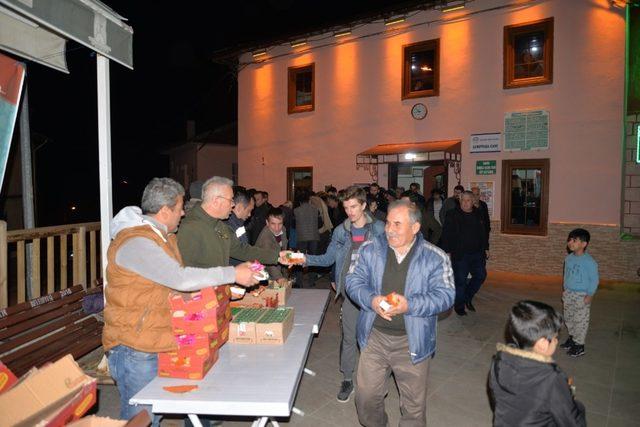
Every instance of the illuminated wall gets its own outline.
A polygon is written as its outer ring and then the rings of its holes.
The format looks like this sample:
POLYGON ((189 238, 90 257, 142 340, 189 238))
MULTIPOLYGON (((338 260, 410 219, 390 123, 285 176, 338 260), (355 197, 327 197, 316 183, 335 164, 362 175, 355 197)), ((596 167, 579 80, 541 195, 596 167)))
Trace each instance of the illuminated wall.
MULTIPOLYGON (((314 190, 320 190, 328 183, 340 188, 356 182, 371 182, 369 173, 355 168, 355 154, 377 144, 462 139, 462 184, 478 179, 495 181, 497 192, 494 220, 500 218, 500 193, 501 159, 551 158, 549 222, 619 224, 621 203, 621 152, 624 79, 624 49, 625 27, 623 10, 612 8, 607 0, 577 1, 557 0, 536 2, 516 8, 486 11, 464 19, 465 14, 523 1, 479 0, 469 4, 467 10, 446 15, 436 11, 423 12, 399 26, 426 21, 435 21, 400 32, 381 34, 351 42, 347 36, 337 44, 244 67, 239 74, 239 180, 242 185, 266 189, 275 204, 285 201, 286 167, 314 166, 314 190), (503 26, 554 17, 554 63, 553 84, 517 89, 502 89, 503 26), (550 148, 544 151, 517 153, 470 154, 468 140, 471 133, 503 132, 504 113, 532 109, 548 110, 550 114, 550 148), (440 37, 440 96, 401 101, 402 46, 406 44, 440 37), (315 62, 316 105, 313 112, 287 115, 287 67, 315 62), (475 175, 476 160, 497 160, 496 176, 480 177, 475 175), (427 105, 430 114, 423 120, 413 120, 409 111, 417 101, 427 105), (445 17, 451 22, 434 22, 445 17)), ((374 23, 355 30, 353 36, 385 31, 384 24, 374 23)), ((288 45, 269 50, 269 56, 295 51, 288 45)), ((241 62, 251 62, 251 54, 241 57, 241 62)), ((322 43, 334 43, 330 37, 322 43)))

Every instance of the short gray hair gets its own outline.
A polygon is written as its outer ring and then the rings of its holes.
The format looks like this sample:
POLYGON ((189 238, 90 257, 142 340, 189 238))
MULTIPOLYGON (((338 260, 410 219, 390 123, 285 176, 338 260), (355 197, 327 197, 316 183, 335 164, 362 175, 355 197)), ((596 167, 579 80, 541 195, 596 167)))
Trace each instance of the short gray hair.
POLYGON ((211 201, 214 197, 222 195, 222 187, 233 187, 233 181, 227 178, 218 176, 210 177, 203 185, 202 190, 202 199, 204 203, 211 201))
POLYGON ((416 204, 410 201, 401 199, 391 202, 388 206, 387 212, 390 213, 394 209, 402 207, 406 207, 408 210, 410 223, 413 224, 417 222, 420 223, 422 222, 422 214, 420 210, 416 205, 416 204))
POLYGON ((170 178, 162 177, 164 178, 153 178, 147 185, 144 190, 141 203, 141 208, 144 214, 155 214, 159 212, 164 205, 173 210, 177 202, 177 197, 185 195, 185 190, 181 184, 170 178))

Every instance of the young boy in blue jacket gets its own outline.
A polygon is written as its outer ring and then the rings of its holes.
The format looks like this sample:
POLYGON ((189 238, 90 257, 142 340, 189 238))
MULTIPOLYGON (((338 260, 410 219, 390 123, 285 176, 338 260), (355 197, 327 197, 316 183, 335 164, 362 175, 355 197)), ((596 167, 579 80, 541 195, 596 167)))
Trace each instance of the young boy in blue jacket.
POLYGON ((570 232, 567 241, 567 248, 571 252, 565 259, 564 264, 563 299, 565 323, 569 333, 569 337, 560 347, 567 350, 567 354, 573 357, 578 357, 585 354, 585 341, 589 323, 591 303, 599 283, 598 266, 596 262, 586 250, 590 240, 590 234, 587 230, 579 228, 570 232))

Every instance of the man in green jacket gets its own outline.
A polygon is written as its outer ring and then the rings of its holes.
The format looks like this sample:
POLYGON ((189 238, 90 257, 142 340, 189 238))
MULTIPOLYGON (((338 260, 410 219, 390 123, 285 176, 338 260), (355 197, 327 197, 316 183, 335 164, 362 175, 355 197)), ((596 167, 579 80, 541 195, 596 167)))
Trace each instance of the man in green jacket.
POLYGON ((228 218, 234 205, 233 196, 232 181, 223 177, 214 176, 203 184, 201 204, 196 205, 183 219, 178 232, 178 244, 185 266, 205 268, 223 266, 229 266, 229 257, 245 261, 257 260, 264 264, 275 264, 279 262, 286 264, 286 251, 281 251, 257 248, 241 242, 223 221, 228 218))

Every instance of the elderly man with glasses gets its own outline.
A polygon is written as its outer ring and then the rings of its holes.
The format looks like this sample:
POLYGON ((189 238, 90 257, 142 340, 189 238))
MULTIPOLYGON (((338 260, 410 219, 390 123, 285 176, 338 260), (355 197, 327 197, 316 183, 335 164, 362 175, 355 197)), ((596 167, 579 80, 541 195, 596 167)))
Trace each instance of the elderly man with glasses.
POLYGON ((244 261, 257 260, 264 264, 276 264, 280 261, 286 264, 286 252, 267 249, 257 248, 241 242, 238 238, 224 222, 229 216, 234 206, 233 182, 227 178, 215 176, 203 183, 203 199, 201 203, 195 206, 183 220, 178 231, 178 243, 185 265, 195 267, 207 268, 217 266, 228 266, 230 257, 244 261))

